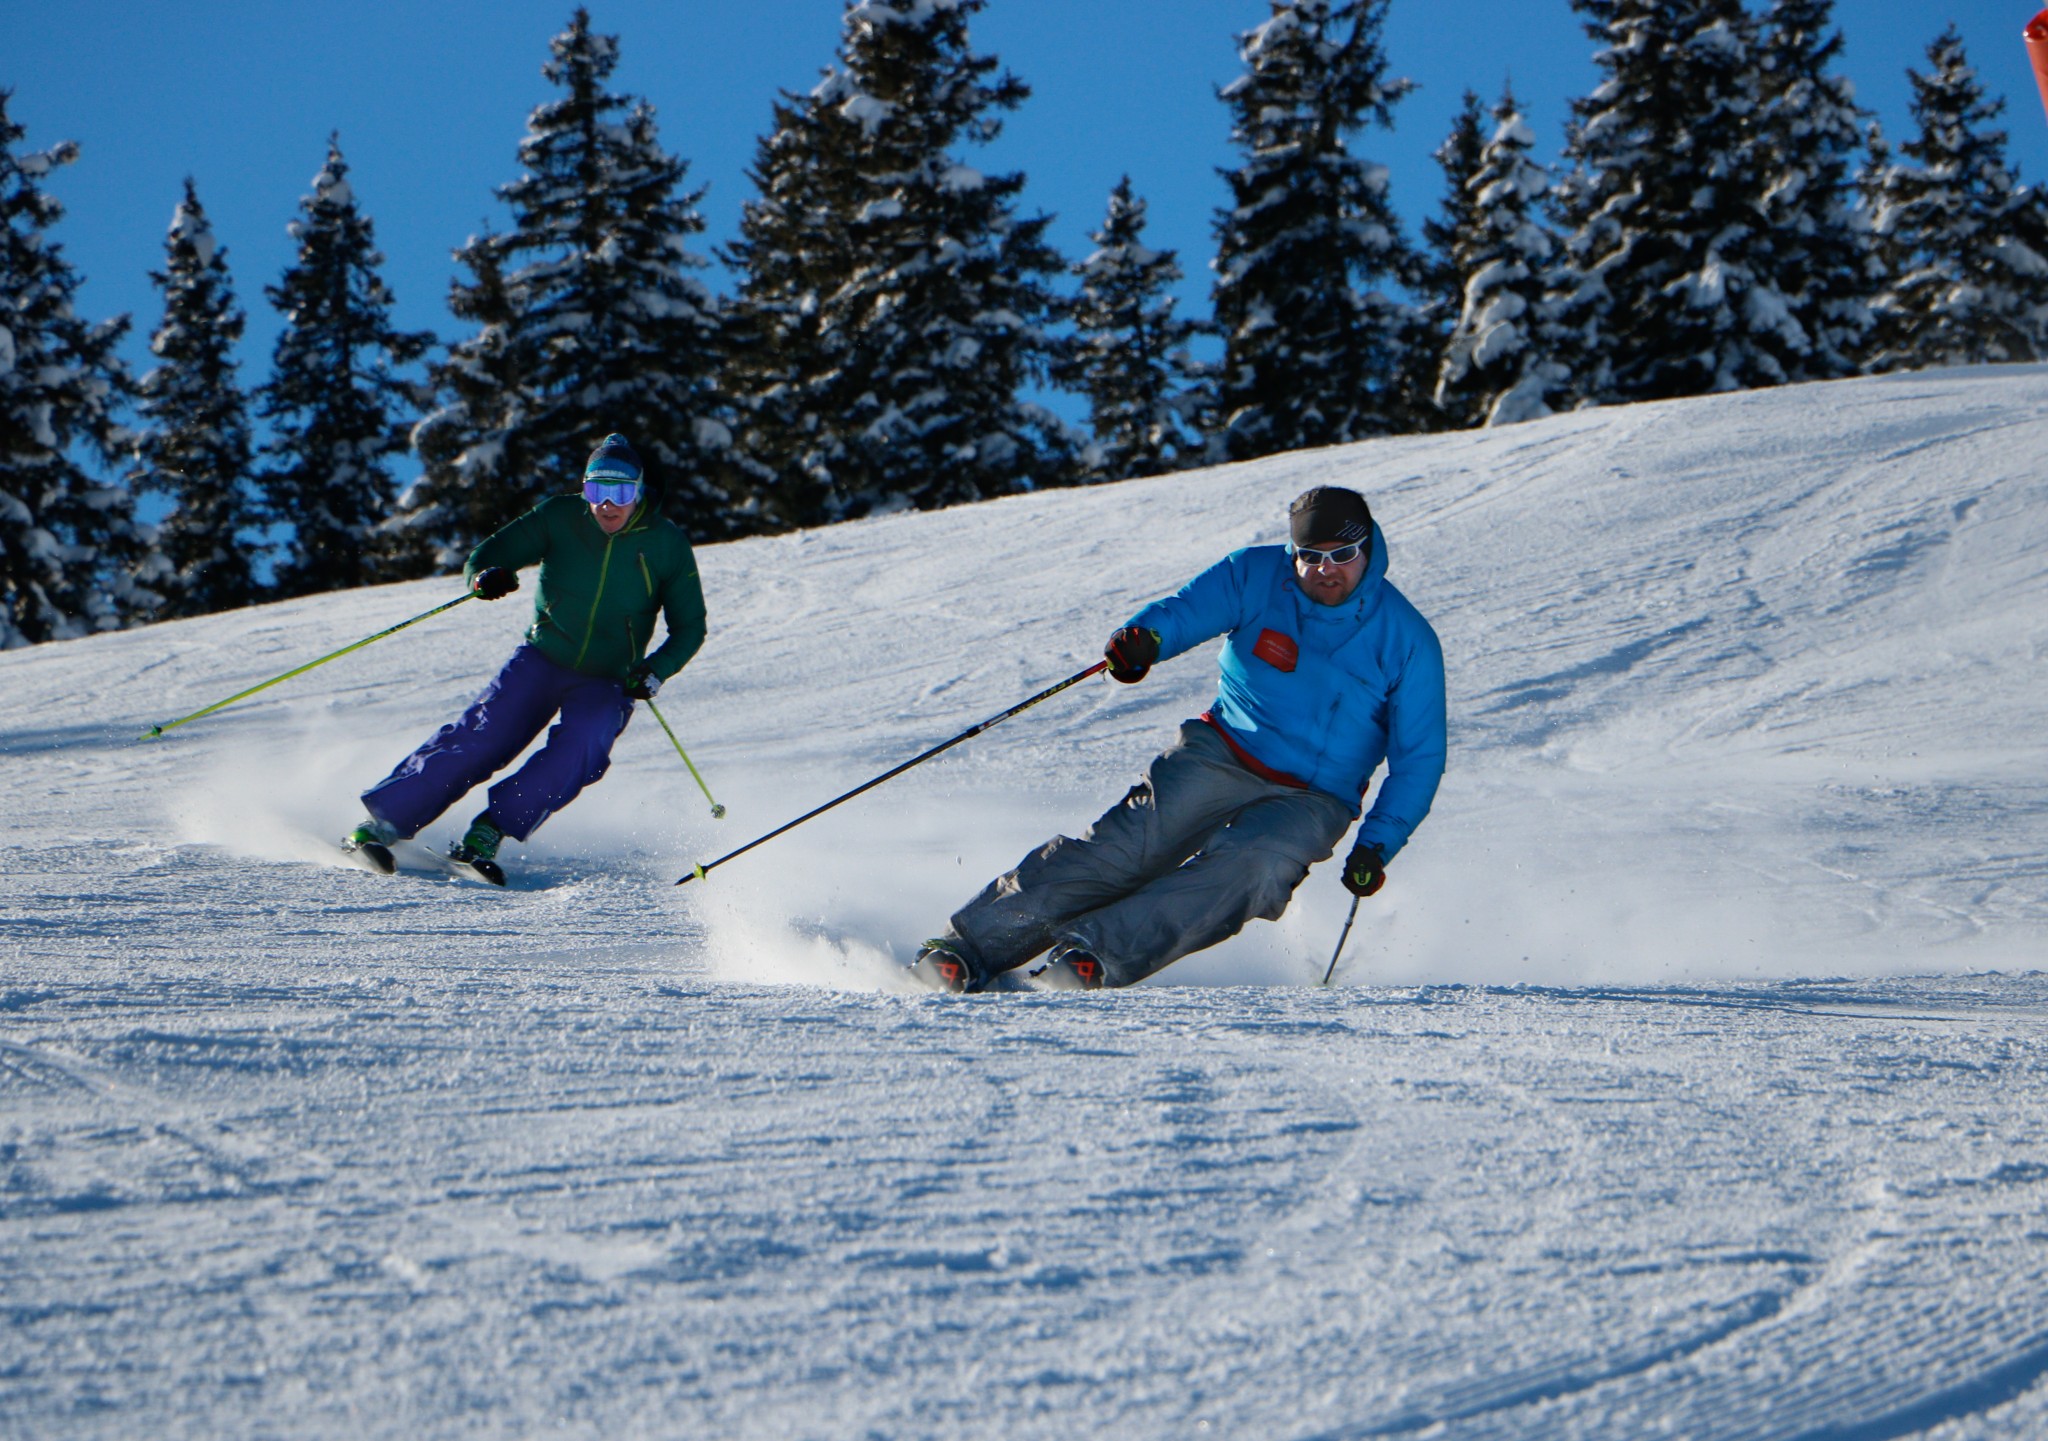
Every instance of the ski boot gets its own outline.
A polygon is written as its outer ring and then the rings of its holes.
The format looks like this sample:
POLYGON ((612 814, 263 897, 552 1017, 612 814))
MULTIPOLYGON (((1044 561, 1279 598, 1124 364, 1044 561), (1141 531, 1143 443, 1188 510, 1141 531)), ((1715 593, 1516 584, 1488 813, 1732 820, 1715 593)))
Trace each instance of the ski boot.
POLYGON ((1106 981, 1104 967, 1098 958, 1076 947, 1068 946, 1056 951, 1048 963, 1032 973, 1032 978, 1042 990, 1101 989, 1106 981))
POLYGON ((496 887, 506 885, 505 873, 495 858, 504 834, 484 812, 475 818, 461 840, 448 850, 448 859, 496 887))
POLYGON ((957 993, 978 992, 984 987, 971 964, 953 941, 940 938, 925 941, 910 969, 914 978, 933 989, 957 993))
POLYGON ((399 838, 395 826, 370 816, 341 840, 342 849, 368 868, 386 875, 395 874, 396 862, 390 845, 399 838))

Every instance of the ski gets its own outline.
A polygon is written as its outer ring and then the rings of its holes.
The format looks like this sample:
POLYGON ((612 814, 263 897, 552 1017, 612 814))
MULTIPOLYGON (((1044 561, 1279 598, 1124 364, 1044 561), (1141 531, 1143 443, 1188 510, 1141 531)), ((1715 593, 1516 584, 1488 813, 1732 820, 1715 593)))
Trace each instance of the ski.
POLYGON ((362 868, 387 876, 395 874, 397 867, 396 859, 389 846, 375 841, 367 841, 357 844, 344 841, 341 845, 342 854, 362 868))
POLYGON ((967 982, 965 963, 951 948, 927 942, 907 971, 911 980, 929 990, 942 994, 975 994, 1032 992, 1048 988, 1033 980, 1039 970, 1027 972, 1024 968, 998 973, 974 985, 967 982))
MULTIPOLYGON (((480 881, 502 889, 508 886, 505 870, 494 860, 478 858, 473 860, 430 848, 410 847, 407 854, 422 854, 452 877, 480 881)), ((393 876, 400 869, 393 845, 369 840, 358 842, 344 840, 339 847, 341 853, 351 864, 380 875, 393 876)))
POLYGON ((479 858, 473 859, 461 858, 449 853, 436 853, 436 857, 455 875, 477 879, 500 888, 506 887, 508 883, 504 870, 495 860, 479 858))

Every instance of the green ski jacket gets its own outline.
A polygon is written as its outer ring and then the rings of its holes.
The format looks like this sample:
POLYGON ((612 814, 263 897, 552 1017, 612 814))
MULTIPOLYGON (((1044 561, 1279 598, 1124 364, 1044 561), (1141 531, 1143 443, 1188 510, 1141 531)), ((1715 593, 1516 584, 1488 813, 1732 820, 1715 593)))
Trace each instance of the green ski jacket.
POLYGON ((579 494, 551 497, 478 544, 466 561, 465 582, 491 566, 516 570, 538 564, 533 622, 525 638, 555 662, 583 674, 624 680, 641 659, 652 638, 657 610, 666 619, 667 639, 647 660, 654 673, 665 680, 679 671, 701 646, 706 634, 706 610, 693 550, 683 531, 645 500, 621 532, 607 537, 579 494))

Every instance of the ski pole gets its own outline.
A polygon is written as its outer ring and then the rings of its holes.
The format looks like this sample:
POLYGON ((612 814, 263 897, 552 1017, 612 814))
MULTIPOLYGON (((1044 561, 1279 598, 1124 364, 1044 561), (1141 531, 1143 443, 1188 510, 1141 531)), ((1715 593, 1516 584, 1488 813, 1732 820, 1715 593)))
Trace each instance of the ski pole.
POLYGON ((178 719, 153 726, 138 739, 159 738, 167 731, 215 712, 268 688, 364 647, 473 598, 473 593, 467 593, 352 644, 178 719))
POLYGON ((975 737, 1004 721, 1078 683, 1105 670, 1109 662, 1104 659, 996 715, 764 835, 710 862, 697 864, 674 884, 681 885, 704 877, 707 872, 932 758, 958 744, 975 737))
POLYGON ((1330 983, 1357 913, 1360 897, 1354 895, 1348 916, 1322 983, 1326 988, 1330 983))
POLYGON ((649 697, 645 703, 671 741, 678 753, 710 803, 712 818, 723 819, 727 810, 715 801, 701 775, 690 760, 673 731, 649 697))

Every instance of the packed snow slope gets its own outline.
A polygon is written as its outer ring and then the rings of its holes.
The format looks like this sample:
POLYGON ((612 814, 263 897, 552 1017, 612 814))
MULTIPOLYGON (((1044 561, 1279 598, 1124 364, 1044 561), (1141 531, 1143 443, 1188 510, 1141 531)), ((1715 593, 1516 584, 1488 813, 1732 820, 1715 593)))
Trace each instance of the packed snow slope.
MULTIPOLYGON (((458 608, 156 741, 141 733, 455 595, 448 579, 323 597, 0 655, 0 1315, 0 1435, 979 1437, 2039 1437, 2048 1433, 2048 870, 2048 369, 2003 366, 1579 413, 1490 433, 1402 439, 704 549, 711 640, 659 703, 730 817, 718 822, 658 725, 636 717, 603 784, 507 854, 511 891, 457 881, 416 848, 388 880, 338 863, 357 793, 464 703, 516 642, 530 594, 458 608), (1333 989, 1317 988, 1348 905, 1331 866, 1309 876, 1288 915, 1121 994, 940 997, 906 988, 897 968, 958 902, 1048 834, 1083 827, 1213 693, 1213 646, 1126 688, 1093 680, 680 890, 674 878, 1092 662, 1117 623, 1235 546, 1283 540, 1287 500, 1318 482, 1365 491, 1391 545, 1391 577, 1438 626, 1451 678, 1452 761, 1435 810, 1361 914, 1333 989)), ((424 839, 444 845, 475 807, 465 803, 424 839)))

